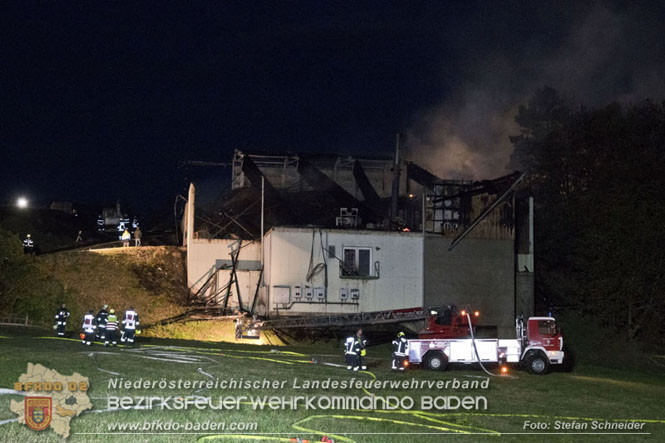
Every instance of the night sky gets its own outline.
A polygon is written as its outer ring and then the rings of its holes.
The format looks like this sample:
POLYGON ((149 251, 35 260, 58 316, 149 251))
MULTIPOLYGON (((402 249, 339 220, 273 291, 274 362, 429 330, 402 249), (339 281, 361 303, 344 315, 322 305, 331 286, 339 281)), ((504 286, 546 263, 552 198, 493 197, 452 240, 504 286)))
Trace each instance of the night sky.
POLYGON ((67 200, 98 204, 119 199, 147 211, 168 206, 184 188, 183 171, 176 168, 179 160, 229 161, 234 149, 278 150, 391 154, 396 132, 407 133, 408 154, 422 159, 426 167, 442 175, 476 177, 506 173, 510 149, 507 136, 516 130, 512 123, 515 108, 543 85, 553 86, 574 105, 599 105, 615 100, 632 103, 648 97, 662 101, 665 89, 664 2, 482 2, 456 1, 410 2, 193 2, 46 2, 4 1, 0 7, 1 104, 0 141, 2 151, 0 200, 7 202, 22 193, 38 201, 67 200))

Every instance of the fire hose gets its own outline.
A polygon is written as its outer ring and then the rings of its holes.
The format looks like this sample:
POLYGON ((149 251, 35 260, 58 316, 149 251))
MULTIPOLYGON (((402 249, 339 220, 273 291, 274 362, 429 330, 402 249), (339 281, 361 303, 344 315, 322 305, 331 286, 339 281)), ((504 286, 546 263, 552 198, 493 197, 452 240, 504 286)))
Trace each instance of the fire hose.
POLYGON ((470 316, 468 312, 465 313, 468 321, 469 330, 474 351, 478 362, 483 371, 490 376, 498 376, 488 371, 482 363, 478 353, 473 332, 473 329, 470 316))

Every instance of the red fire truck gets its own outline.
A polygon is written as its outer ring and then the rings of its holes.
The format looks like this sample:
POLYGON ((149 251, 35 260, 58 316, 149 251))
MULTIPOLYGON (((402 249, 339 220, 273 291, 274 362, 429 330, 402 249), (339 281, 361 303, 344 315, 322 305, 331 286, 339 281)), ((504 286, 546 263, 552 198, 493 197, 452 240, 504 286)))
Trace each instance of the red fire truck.
MULTIPOLYGON (((471 364, 478 363, 518 364, 534 374, 543 374, 547 373, 551 365, 558 365, 563 363, 563 337, 553 317, 532 317, 527 320, 526 327, 521 316, 516 319, 515 326, 517 339, 475 339, 471 333, 471 338, 466 339, 456 338, 421 338, 408 341, 408 364, 421 364, 428 369, 443 370, 451 363, 471 364)), ((467 323, 472 323, 470 315, 466 313, 467 323)))

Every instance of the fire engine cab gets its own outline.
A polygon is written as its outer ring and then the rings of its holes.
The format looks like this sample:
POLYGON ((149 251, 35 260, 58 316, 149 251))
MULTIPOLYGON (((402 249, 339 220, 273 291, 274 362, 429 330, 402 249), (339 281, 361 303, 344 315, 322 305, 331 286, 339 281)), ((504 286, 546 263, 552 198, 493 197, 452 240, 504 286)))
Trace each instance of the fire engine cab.
MULTIPOLYGON (((472 334, 470 339, 444 339, 432 338, 409 340, 408 345, 409 352, 408 359, 408 364, 423 364, 427 369, 440 370, 445 370, 449 363, 473 364, 478 363, 519 364, 533 374, 546 374, 551 366, 563 363, 563 337, 553 317, 530 317, 525 326, 523 318, 518 316, 515 323, 516 339, 475 339, 472 334)), ((468 319, 467 324, 472 324, 469 314, 465 313, 468 319)))

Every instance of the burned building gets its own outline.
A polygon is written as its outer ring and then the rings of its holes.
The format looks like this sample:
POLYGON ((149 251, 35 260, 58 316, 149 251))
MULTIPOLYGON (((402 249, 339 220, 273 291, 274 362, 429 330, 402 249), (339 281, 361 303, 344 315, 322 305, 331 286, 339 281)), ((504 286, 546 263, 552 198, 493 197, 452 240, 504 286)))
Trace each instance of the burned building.
POLYGON ((268 316, 363 312, 456 304, 481 311, 480 326, 497 329, 500 335, 511 335, 515 313, 533 313, 533 200, 520 185, 523 175, 517 173, 491 180, 473 181, 440 179, 416 164, 389 157, 291 154, 281 155, 236 151, 232 160, 232 189, 213 204, 195 206, 195 186, 191 186, 186 215, 184 243, 188 246, 188 279, 194 303, 247 310, 268 316))

